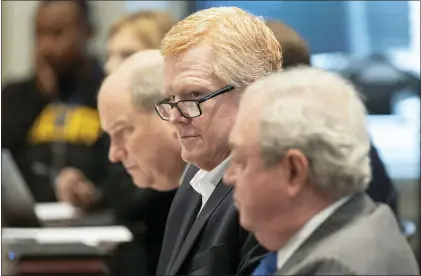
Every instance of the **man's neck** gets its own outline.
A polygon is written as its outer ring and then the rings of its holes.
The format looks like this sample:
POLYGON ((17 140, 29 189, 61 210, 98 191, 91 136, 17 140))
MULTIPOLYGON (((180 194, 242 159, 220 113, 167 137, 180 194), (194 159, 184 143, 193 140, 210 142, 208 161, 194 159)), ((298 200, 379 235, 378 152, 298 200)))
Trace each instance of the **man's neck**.
POLYGON ((158 181, 157 182, 162 189, 163 190, 168 191, 173 190, 179 187, 180 180, 184 171, 185 167, 187 164, 184 162, 179 162, 174 166, 174 170, 170 171, 172 172, 166 175, 162 175, 162 178, 158 181))
POLYGON ((298 204, 298 207, 290 209, 286 218, 285 214, 281 214, 270 221, 266 227, 267 230, 260 234, 270 245, 269 250, 275 251, 281 248, 308 222, 315 216, 330 206, 334 201, 330 199, 312 194, 305 198, 300 199, 301 204, 298 204))
POLYGON ((227 152, 227 153, 219 155, 218 157, 214 158, 211 160, 207 160, 207 161, 200 164, 195 164, 196 166, 205 171, 211 171, 214 169, 230 156, 230 152, 227 152))

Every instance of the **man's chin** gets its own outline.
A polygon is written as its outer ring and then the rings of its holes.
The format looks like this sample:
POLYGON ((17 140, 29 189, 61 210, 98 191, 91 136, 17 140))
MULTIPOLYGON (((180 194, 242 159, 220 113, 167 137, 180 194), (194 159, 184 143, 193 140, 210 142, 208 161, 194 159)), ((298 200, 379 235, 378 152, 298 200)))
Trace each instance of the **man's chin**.
POLYGON ((152 184, 152 181, 147 181, 145 178, 141 177, 136 177, 136 175, 131 175, 132 180, 136 187, 137 186, 139 188, 150 188, 152 184))
POLYGON ((144 183, 146 182, 141 182, 135 181, 132 177, 133 183, 134 183, 136 187, 144 189, 145 188, 149 188, 150 186, 148 185, 144 183))
POLYGON ((191 164, 196 164, 196 163, 198 159, 197 156, 198 158, 197 152, 191 151, 192 150, 187 150, 183 147, 182 146, 181 156, 184 162, 191 164))
POLYGON ((240 223, 243 228, 249 232, 253 233, 255 229, 255 227, 254 229, 252 222, 251 224, 249 219, 248 221, 244 216, 244 214, 243 216, 239 210, 240 214, 240 223))

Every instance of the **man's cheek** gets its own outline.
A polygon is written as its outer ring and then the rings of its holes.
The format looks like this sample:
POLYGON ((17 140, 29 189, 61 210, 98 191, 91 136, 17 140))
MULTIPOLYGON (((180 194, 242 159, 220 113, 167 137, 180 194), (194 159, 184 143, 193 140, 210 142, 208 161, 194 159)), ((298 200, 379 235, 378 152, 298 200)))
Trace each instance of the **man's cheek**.
POLYGON ((138 155, 138 152, 142 150, 141 148, 144 143, 141 139, 133 135, 127 142, 126 145, 127 151, 133 155, 138 155))

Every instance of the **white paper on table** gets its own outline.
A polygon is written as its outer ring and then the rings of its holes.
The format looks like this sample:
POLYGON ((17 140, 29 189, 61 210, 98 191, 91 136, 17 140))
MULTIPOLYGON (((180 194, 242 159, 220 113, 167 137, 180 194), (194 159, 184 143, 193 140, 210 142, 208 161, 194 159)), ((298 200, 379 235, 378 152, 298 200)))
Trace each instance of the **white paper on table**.
POLYGON ((82 243, 91 246, 97 246, 101 243, 122 243, 131 241, 133 237, 131 232, 125 226, 107 226, 103 227, 85 227, 53 228, 3 228, 2 235, 2 241, 7 242, 13 242, 21 240, 32 239, 41 244, 54 244, 77 243, 82 243))
POLYGON ((80 209, 77 208, 67 203, 61 202, 56 202, 52 203, 39 203, 34 206, 34 211, 39 220, 43 221, 64 220, 68 220, 77 218, 80 214, 80 209))

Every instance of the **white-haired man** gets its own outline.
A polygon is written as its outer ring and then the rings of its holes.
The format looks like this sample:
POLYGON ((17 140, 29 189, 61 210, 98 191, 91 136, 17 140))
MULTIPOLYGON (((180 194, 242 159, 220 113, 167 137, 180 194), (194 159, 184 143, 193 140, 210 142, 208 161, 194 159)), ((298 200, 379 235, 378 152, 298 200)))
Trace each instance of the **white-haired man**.
POLYGON ((232 162, 224 177, 225 182, 235 186, 234 199, 240 214, 240 222, 244 228, 254 233, 261 244, 271 252, 264 258, 253 275, 261 275, 420 275, 416 261, 407 242, 401 233, 394 214, 387 205, 376 204, 364 193, 371 178, 369 154, 370 142, 366 127, 366 110, 354 88, 337 75, 317 69, 302 67, 274 74, 259 80, 248 87, 243 97, 236 122, 230 137, 232 152, 232 162))
POLYGON ((247 85, 256 79, 281 69, 281 53, 279 44, 273 34, 263 20, 235 7, 220 7, 200 11, 191 15, 178 23, 166 34, 161 44, 161 52, 164 57, 165 68, 164 79, 164 92, 166 99, 156 104, 156 109, 160 117, 175 126, 182 150, 181 155, 186 162, 195 165, 186 170, 186 174, 172 204, 166 227, 162 251, 158 268, 158 274, 230 275, 251 273, 257 265, 259 257, 266 252, 249 233, 240 227, 237 212, 233 205, 232 196, 232 188, 222 184, 222 176, 228 164, 230 152, 228 140, 236 115, 241 94, 247 85))
MULTIPOLYGON (((111 142, 109 153, 109 159, 113 162, 122 162, 127 171, 131 176, 137 187, 150 189, 142 189, 135 204, 144 219, 147 229, 145 240, 147 260, 147 274, 154 274, 160 253, 167 215, 186 163, 181 158, 181 148, 175 134, 173 127, 160 120, 154 110, 154 104, 157 100, 162 98, 161 91, 163 79, 163 58, 158 50, 145 50, 133 55, 105 80, 98 95, 98 107, 102 128, 109 134, 111 142)), ((114 189, 118 193, 120 189, 114 189)), ((115 198, 120 196, 116 193, 115 198)))
POLYGON ((158 50, 145 50, 136 54, 122 64, 120 68, 106 79, 100 90, 98 98, 98 106, 102 128, 110 135, 111 143, 109 154, 109 159, 113 162, 122 162, 136 185, 142 188, 151 188, 162 191, 176 190, 185 165, 180 156, 181 149, 176 137, 174 128, 159 119, 154 110, 154 103, 162 97, 161 90, 163 79, 163 59, 158 50))

